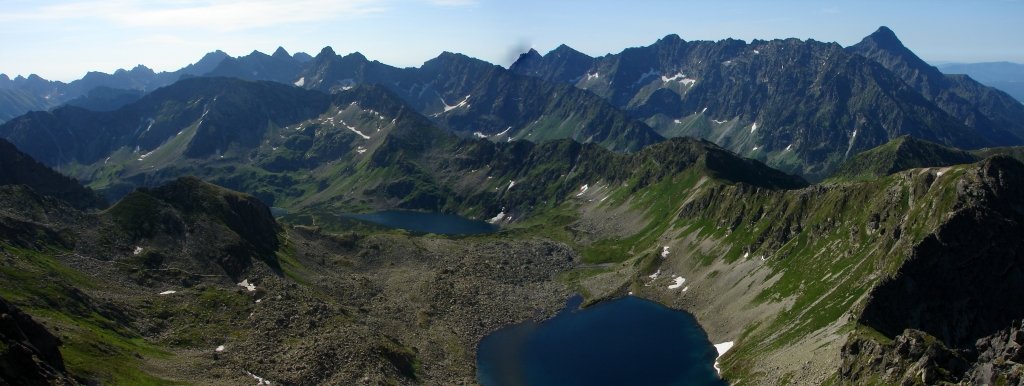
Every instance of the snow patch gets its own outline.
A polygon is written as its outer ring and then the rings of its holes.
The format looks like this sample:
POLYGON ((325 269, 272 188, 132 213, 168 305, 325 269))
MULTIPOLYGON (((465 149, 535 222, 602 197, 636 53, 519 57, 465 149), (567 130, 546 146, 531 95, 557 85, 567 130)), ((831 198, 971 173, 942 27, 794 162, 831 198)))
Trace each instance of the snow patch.
POLYGON ((593 79, 597 79, 600 78, 600 73, 594 72, 596 73, 587 73, 587 75, 586 76, 588 81, 593 79))
POLYGON ((220 345, 214 350, 217 352, 222 352, 226 349, 224 345, 220 345))
POLYGON ((466 95, 460 102, 455 105, 449 105, 445 102, 443 98, 441 100, 445 107, 444 108, 444 112, 446 113, 450 111, 458 108, 470 106, 468 104, 468 100, 470 97, 470 95, 466 95))
POLYGON ((719 120, 712 119, 712 122, 716 124, 723 124, 727 122, 729 121, 723 120, 719 121, 719 120))
POLYGON ((757 151, 759 148, 760 147, 755 145, 752 150, 755 151, 757 151))
POLYGON ((362 154, 366 152, 368 150, 360 145, 356 150, 356 151, 358 154, 362 154))
POLYGON ((303 77, 299 77, 301 78, 294 82, 294 85, 298 87, 303 87, 305 83, 305 78, 303 77))
POLYGON ((492 224, 498 223, 506 217, 506 212, 505 214, 504 209, 503 207, 502 211, 492 218, 485 221, 492 224))
POLYGON ((146 153, 139 156, 138 160, 141 161, 142 161, 149 156, 153 154, 156 150, 157 149, 155 149, 151 151, 146 153))
POLYGON ((791 150, 793 146, 794 145, 790 144, 783 150, 786 151, 791 151, 791 150))
POLYGON ((338 82, 338 83, 341 87, 342 90, 345 91, 352 89, 355 85, 356 83, 354 79, 350 78, 346 78, 338 82))
POLYGON ((514 180, 510 180, 508 187, 505 189, 507 190, 511 189, 515 184, 515 182, 514 180))
POLYGON ((177 292, 174 290, 167 290, 169 291, 164 291, 158 294, 161 295, 167 295, 174 294, 177 292))
POLYGON ((478 131, 479 132, 474 132, 473 135, 477 138, 485 139, 489 137, 488 136, 478 131))
POLYGON ((749 252, 745 252, 743 256, 743 258, 748 258, 750 254, 749 252))
POLYGON ((681 122, 681 120, 679 119, 675 119, 674 122, 676 124, 680 124, 681 122))
POLYGON ((347 128, 349 130, 355 133, 364 139, 368 140, 371 138, 367 135, 366 135, 360 131, 356 128, 352 126, 347 125, 343 120, 340 120, 341 124, 347 128))
POLYGON ((271 382, 248 371, 244 371, 246 374, 258 381, 257 385, 271 385, 271 382))
POLYGON ((661 253, 661 257, 663 258, 667 258, 670 252, 669 251, 670 247, 668 246, 663 246, 662 252, 661 253))
MULTIPOLYGON (((719 358, 732 348, 735 342, 729 341, 730 342, 725 342, 714 345, 718 354, 718 358, 719 358)), ((715 371, 720 375, 721 373, 719 365, 717 358, 714 364, 715 371)))
POLYGON ((658 270, 654 273, 648 276, 651 280, 656 280, 660 274, 661 272, 660 268, 659 270, 658 270))
POLYGON ((751 133, 755 132, 758 126, 759 125, 755 122, 754 122, 751 127, 751 133))
MULTIPOLYGON (((510 126, 503 131, 495 135, 495 136, 499 137, 505 135, 511 130, 512 126, 510 126)), ((510 140, 512 139, 510 138, 509 138, 510 140)))
POLYGON ((674 279, 674 284, 669 285, 667 288, 670 289, 676 289, 682 287, 686 280, 685 278, 681 277, 677 277, 675 278, 674 279))
POLYGON ((582 186, 581 185, 579 193, 575 196, 579 197, 586 193, 586 192, 589 188, 589 184, 586 184, 582 186))
POLYGON ((143 248, 140 246, 136 246, 133 252, 133 255, 139 255, 143 252, 143 248))
POLYGON ((848 148, 844 156, 844 158, 848 158, 856 140, 858 131, 854 129, 849 140, 848 144, 848 148))
POLYGON ((686 77, 681 71, 670 77, 662 76, 661 80, 665 83, 676 81, 684 85, 689 86, 693 85, 696 81, 695 79, 686 77))
POLYGON ((256 290, 256 286, 253 284, 249 283, 247 279, 246 279, 241 282, 236 284, 237 285, 246 289, 247 291, 252 292, 256 290))

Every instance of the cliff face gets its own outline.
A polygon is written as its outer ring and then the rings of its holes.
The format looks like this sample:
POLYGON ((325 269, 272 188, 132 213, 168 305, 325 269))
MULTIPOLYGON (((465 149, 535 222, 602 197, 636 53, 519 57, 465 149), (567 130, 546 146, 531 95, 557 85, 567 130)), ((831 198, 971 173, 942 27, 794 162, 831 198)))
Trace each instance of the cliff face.
POLYGON ((858 317, 859 324, 881 334, 881 339, 861 336, 852 338, 843 348, 843 379, 852 383, 920 382, 930 384, 939 381, 958 382, 981 381, 985 383, 1011 380, 1020 381, 1019 366, 995 359, 1019 357, 1019 322, 1024 316, 1024 242, 1024 166, 1006 157, 995 157, 985 161, 957 186, 958 201, 945 223, 914 247, 910 257, 895 274, 874 289, 858 317))

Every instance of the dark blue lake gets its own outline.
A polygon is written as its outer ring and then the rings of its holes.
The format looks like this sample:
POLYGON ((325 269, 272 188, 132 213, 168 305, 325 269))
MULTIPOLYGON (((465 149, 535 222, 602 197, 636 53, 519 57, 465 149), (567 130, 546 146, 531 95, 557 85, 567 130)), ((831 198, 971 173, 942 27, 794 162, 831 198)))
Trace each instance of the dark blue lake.
POLYGON ((667 308, 657 303, 630 296, 578 310, 579 298, 571 299, 569 306, 557 316, 541 323, 529 322, 502 329, 484 338, 478 346, 478 381, 484 386, 529 385, 533 386, 612 385, 727 385, 718 377, 713 365, 717 353, 692 315, 667 308))
POLYGON ((398 210, 390 210, 363 214, 351 214, 346 216, 352 218, 392 228, 398 228, 420 233, 430 233, 450 235, 472 235, 496 232, 500 227, 483 221, 467 219, 458 215, 398 210))

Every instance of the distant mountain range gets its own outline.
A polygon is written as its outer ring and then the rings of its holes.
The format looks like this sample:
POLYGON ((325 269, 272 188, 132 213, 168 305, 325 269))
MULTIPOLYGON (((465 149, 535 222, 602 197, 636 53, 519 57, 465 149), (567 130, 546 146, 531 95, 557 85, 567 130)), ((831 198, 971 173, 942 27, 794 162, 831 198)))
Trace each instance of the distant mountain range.
POLYGON ((850 156, 905 134, 961 148, 1024 143, 1024 106, 1003 93, 963 77, 945 76, 916 57, 884 26, 856 45, 844 48, 836 44, 792 39, 746 42, 735 40, 687 42, 672 34, 649 46, 625 49, 621 53, 592 58, 564 45, 542 56, 534 50, 523 55, 511 67, 512 72, 570 84, 595 93, 653 127, 664 136, 693 136, 708 139, 740 154, 760 159, 775 167, 815 179, 823 177, 850 156))
MULTIPOLYGON (((139 65, 129 70, 120 69, 111 74, 99 72, 89 72, 82 78, 68 83, 47 80, 33 74, 27 77, 18 76, 12 79, 5 74, 0 74, 0 105, 0 123, 32 110, 43 110, 66 104, 74 104, 89 108, 98 108, 104 110, 110 110, 128 103, 129 99, 108 98, 100 106, 82 102, 82 98, 97 98, 96 93, 111 95, 115 93, 125 95, 151 91, 173 83, 185 77, 204 75, 216 71, 226 59, 235 60, 222 51, 218 50, 205 55, 198 61, 175 71, 158 73, 143 65, 139 65), (106 91, 93 91, 99 89, 106 91)), ((310 56, 300 53, 295 55, 295 60, 308 60, 310 56)))
POLYGON ((0 97, 10 101, 4 108, 12 111, 54 106, 53 100, 97 111, 111 111, 136 99, 139 91, 148 92, 182 77, 196 75, 270 81, 328 93, 346 90, 358 84, 377 84, 389 90, 436 124, 466 137, 486 138, 493 141, 570 139, 596 143, 617 151, 634 151, 668 137, 688 136, 706 139, 737 153, 816 181, 826 177, 849 157, 904 135, 964 149, 1024 145, 1024 106, 1006 94, 962 76, 946 75, 919 59, 885 26, 847 49, 833 43, 800 40, 688 42, 672 34, 651 45, 593 58, 564 45, 544 55, 530 50, 507 69, 459 54, 444 53, 416 68, 398 68, 370 60, 358 53, 341 56, 328 47, 315 56, 289 53, 280 47, 271 56, 257 51, 235 59, 217 50, 193 65, 174 72, 156 74, 144 67, 108 74, 91 73, 81 80, 66 84, 34 78, 0 79, 0 97))
POLYGON ((1024 104, 1024 64, 1007 62, 984 62, 982 63, 947 63, 936 66, 941 72, 948 74, 965 74, 978 81, 984 84, 1001 90, 1009 94, 1024 104))

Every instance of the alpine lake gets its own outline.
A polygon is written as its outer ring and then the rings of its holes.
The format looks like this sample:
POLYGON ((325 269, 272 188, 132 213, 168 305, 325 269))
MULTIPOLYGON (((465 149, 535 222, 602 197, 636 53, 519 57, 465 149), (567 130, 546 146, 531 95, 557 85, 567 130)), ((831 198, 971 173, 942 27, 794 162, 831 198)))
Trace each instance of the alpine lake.
POLYGON ((595 385, 727 385, 719 377, 714 367, 717 352, 693 316, 638 297, 627 296, 578 310, 582 298, 577 296, 570 299, 565 309, 552 319, 539 322, 528 321, 499 330, 485 337, 478 345, 477 368, 478 381, 485 386, 526 385, 548 386, 595 385))
MULTIPOLYGON (((483 338, 479 344, 477 357, 478 381, 485 386, 529 385, 533 386, 658 385, 702 386, 709 385, 727 385, 719 377, 714 367, 717 352, 694 317, 690 314, 665 307, 655 302, 632 296, 602 302, 580 310, 582 298, 574 295, 560 313, 553 318, 539 322, 529 321, 503 328, 483 338)), ((449 214, 396 210, 361 214, 349 214, 344 216, 386 227, 405 229, 412 232, 448 235, 475 235, 496 232, 500 227, 486 222, 449 214)))

